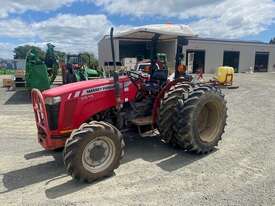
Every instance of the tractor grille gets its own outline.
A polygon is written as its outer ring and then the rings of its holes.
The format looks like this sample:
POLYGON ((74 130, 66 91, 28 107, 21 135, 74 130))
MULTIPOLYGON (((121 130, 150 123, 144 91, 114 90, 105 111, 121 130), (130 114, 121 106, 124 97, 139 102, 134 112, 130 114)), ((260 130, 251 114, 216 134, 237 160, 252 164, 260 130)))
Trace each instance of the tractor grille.
POLYGON ((58 129, 58 121, 59 113, 60 103, 59 103, 52 105, 47 105, 46 103, 46 108, 48 120, 48 123, 50 130, 54 130, 58 129))
POLYGON ((73 119, 76 106, 77 102, 77 99, 72 99, 74 100, 67 101, 65 104, 65 111, 66 111, 64 115, 63 123, 63 127, 67 128, 71 128, 73 123, 72 121, 73 119))

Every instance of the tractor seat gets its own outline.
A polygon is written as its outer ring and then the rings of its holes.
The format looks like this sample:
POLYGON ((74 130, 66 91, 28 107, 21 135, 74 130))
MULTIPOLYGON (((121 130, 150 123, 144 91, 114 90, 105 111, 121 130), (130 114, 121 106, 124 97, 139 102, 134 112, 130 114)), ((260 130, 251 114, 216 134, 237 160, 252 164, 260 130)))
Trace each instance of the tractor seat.
POLYGON ((162 86, 165 84, 168 78, 168 71, 167 69, 163 69, 161 70, 157 70, 152 73, 154 74, 151 74, 150 80, 147 82, 145 87, 147 91, 151 92, 149 93, 157 94, 162 86))
POLYGON ((161 69, 159 70, 155 70, 151 75, 151 76, 150 80, 153 81, 157 81, 166 82, 168 78, 168 70, 166 69, 161 69))

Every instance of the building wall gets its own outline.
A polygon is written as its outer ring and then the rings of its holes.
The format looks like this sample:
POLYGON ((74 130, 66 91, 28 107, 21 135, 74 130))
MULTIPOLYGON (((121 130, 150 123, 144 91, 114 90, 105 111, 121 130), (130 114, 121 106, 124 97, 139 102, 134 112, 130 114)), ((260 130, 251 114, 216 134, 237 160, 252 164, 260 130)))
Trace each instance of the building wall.
POLYGON ((157 50, 158 53, 166 53, 167 55, 167 64, 170 72, 171 71, 174 69, 175 63, 176 47, 176 40, 172 40, 170 41, 162 42, 158 45, 157 50))
MULTIPOLYGON (((256 52, 269 52, 268 72, 275 72, 275 45, 270 44, 254 43, 249 42, 245 43, 244 42, 218 41, 209 41, 205 39, 190 39, 188 45, 183 47, 183 51, 186 55, 187 50, 205 50, 205 73, 214 73, 217 67, 223 65, 223 57, 224 51, 240 51, 239 66, 239 72, 248 72, 250 67, 254 68, 255 60, 255 56, 256 52)), ((111 48, 110 42, 109 38, 103 38, 98 44, 99 65, 103 67, 104 62, 108 62, 112 61, 111 48)), ((176 41, 170 41, 168 42, 162 42, 158 47, 158 52, 162 52, 167 53, 168 59, 168 64, 172 69, 175 63, 176 45, 176 41)), ((114 40, 114 44, 116 56, 116 61, 119 61, 119 40, 114 40)))
MULTIPOLYGON (((168 63, 168 67, 174 68, 175 62, 176 44, 176 40, 169 40, 171 41, 162 42, 158 45, 157 50, 157 52, 162 53, 166 53, 167 55, 168 63)), ((112 61, 111 48, 110 39, 108 38, 104 38, 98 42, 98 52, 99 66, 104 66, 104 62, 108 62, 112 61)), ((114 45, 115 51, 116 61, 120 61, 119 45, 119 41, 121 40, 115 39, 114 41, 114 45)))
MULTIPOLYGON (((110 39, 108 38, 103 38, 103 39, 99 41, 98 46, 98 52, 99 66, 104 66, 104 62, 110 62, 112 61, 112 57, 111 46, 110 39)), ((114 40, 114 44, 115 56, 116 61, 119 61, 119 40, 114 40)))
POLYGON ((189 40, 189 44, 183 47, 183 51, 185 54, 187 50, 205 50, 205 73, 214 73, 216 68, 223 65, 223 57, 224 51, 240 51, 239 66, 239 72, 248 72, 250 67, 254 68, 255 60, 255 56, 256 52, 269 52, 269 59, 268 72, 275 71, 274 64, 275 66, 275 45, 267 44, 248 43, 232 42, 220 42, 201 40, 189 40))

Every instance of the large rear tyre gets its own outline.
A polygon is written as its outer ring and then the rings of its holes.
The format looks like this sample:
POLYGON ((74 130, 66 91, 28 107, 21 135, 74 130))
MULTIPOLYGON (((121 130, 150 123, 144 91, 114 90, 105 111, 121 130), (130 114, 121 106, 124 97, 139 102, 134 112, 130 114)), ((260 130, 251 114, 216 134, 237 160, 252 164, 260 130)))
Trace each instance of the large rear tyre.
POLYGON ((161 139, 166 143, 177 144, 176 141, 174 131, 172 128, 174 124, 174 115, 177 104, 179 99, 185 99, 189 94, 192 88, 190 83, 186 82, 180 82, 170 88, 165 94, 163 99, 161 101, 160 108, 159 112, 158 125, 159 130, 161 139))
POLYGON ((120 161, 124 154, 124 145, 125 147, 121 132, 109 123, 103 122, 91 121, 89 124, 85 123, 81 125, 79 129, 73 131, 70 137, 67 141, 65 145, 64 154, 64 163, 67 171, 74 179, 87 182, 91 182, 104 177, 112 175, 114 170, 119 167, 120 161))
POLYGON ((215 87, 211 86, 200 86, 202 87, 195 88, 186 100, 179 100, 176 111, 175 116, 175 121, 174 132, 176 135, 177 142, 180 146, 188 151, 194 152, 200 154, 205 154, 213 150, 220 140, 225 128, 226 123, 227 113, 226 102, 223 95, 220 90, 215 87))

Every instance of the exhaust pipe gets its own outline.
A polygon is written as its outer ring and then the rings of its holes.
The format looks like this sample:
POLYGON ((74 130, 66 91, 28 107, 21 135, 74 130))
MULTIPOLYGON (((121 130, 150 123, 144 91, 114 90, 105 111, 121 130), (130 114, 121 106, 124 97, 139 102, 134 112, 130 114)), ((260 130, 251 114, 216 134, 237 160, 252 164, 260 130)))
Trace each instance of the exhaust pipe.
POLYGON ((110 31, 110 35, 111 47, 112 52, 113 68, 114 70, 113 75, 115 91, 116 105, 116 109, 119 111, 121 107, 121 99, 120 88, 119 79, 119 75, 116 69, 116 63, 115 56, 114 45, 113 34, 114 28, 112 27, 110 31))

